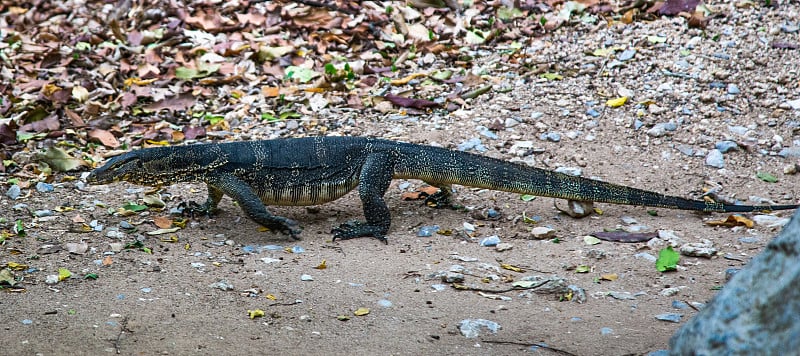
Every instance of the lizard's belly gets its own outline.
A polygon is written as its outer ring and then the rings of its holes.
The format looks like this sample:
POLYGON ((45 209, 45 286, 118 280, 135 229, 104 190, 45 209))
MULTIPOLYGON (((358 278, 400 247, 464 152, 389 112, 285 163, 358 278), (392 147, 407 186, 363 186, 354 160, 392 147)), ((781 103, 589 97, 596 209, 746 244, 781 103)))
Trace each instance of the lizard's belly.
POLYGON ((280 186, 276 186, 257 192, 262 202, 266 205, 300 206, 317 205, 336 200, 355 188, 358 184, 358 180, 349 182, 345 181, 298 184, 285 184, 280 186))

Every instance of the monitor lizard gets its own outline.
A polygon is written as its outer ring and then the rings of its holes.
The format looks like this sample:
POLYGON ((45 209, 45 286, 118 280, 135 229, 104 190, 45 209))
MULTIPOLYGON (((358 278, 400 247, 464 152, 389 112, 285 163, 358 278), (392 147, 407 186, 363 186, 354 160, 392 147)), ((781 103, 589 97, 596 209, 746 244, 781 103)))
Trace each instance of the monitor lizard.
POLYGON ((794 209, 799 205, 734 205, 702 200, 692 200, 528 166, 489 157, 437 147, 364 137, 311 137, 148 148, 132 151, 112 158, 103 166, 93 170, 85 180, 92 184, 104 184, 121 181, 156 187, 191 181, 204 182, 208 188, 208 198, 204 204, 189 203, 189 211, 195 213, 213 213, 224 194, 238 203, 248 217, 257 223, 274 231, 281 231, 296 239, 301 230, 298 223, 288 218, 271 214, 264 205, 282 205, 297 206, 323 204, 337 199, 356 188, 361 200, 366 221, 345 223, 333 229, 333 240, 370 236, 385 242, 391 218, 384 196, 392 179, 418 179, 441 189, 434 198, 445 203, 449 198, 452 184, 516 193, 581 201, 598 202, 711 212, 742 212, 794 209))

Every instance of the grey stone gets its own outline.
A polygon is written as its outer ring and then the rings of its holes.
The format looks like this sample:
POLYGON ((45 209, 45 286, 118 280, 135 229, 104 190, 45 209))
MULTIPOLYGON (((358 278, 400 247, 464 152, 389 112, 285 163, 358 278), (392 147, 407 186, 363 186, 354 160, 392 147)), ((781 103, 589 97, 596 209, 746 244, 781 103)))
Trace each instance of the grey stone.
POLYGON ((766 246, 765 250, 734 276, 703 310, 679 329, 670 340, 671 355, 712 355, 795 354, 800 348, 800 324, 795 320, 800 313, 800 267, 796 260, 800 253, 800 210, 779 235, 766 246))
POLYGON ((723 155, 721 151, 717 149, 713 149, 708 154, 705 159, 705 164, 712 167, 717 168, 724 168, 724 160, 723 155))

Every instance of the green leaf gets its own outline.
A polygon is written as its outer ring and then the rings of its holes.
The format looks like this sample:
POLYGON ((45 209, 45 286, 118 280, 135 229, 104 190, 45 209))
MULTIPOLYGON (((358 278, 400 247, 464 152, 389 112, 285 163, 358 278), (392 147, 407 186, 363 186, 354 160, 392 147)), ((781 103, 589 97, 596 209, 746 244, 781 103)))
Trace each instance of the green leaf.
POLYGON ((69 155, 67 152, 57 147, 51 146, 45 153, 37 155, 38 159, 48 164, 52 170, 63 172, 74 170, 82 166, 82 161, 69 155))
POLYGON ((84 276, 84 279, 88 279, 95 280, 99 277, 98 276, 96 273, 89 273, 84 276))
POLYGON ((266 112, 261 114, 261 120, 265 120, 269 122, 275 122, 280 120, 280 119, 271 113, 268 113, 266 112))
POLYGON ((486 39, 488 32, 484 32, 475 28, 474 30, 470 31, 466 31, 466 35, 463 39, 469 44, 474 45, 478 45, 484 43, 486 39))
POLYGON ((672 271, 677 269, 677 264, 680 258, 680 254, 674 251, 670 245, 668 247, 659 251, 659 255, 656 261, 656 267, 658 271, 663 272, 668 271, 672 271))
POLYGON ((526 194, 520 195, 520 197, 521 201, 529 202, 535 199, 536 197, 537 196, 526 194))
POLYGON ((337 70, 333 64, 332 63, 328 63, 324 65, 325 74, 332 76, 337 74, 337 70))
POLYGON ((524 16, 523 12, 517 8, 501 6, 497 11, 497 17, 501 20, 505 21, 524 16))
POLYGON ((601 240, 596 237, 588 235, 586 236, 584 236, 584 243, 588 245, 595 245, 601 243, 601 240))
POLYGON ((142 211, 147 209, 147 205, 140 205, 130 202, 122 206, 123 209, 128 210, 135 212, 137 212, 142 211))
POLYGON ((263 46, 260 47, 257 55, 257 59, 262 62, 271 60, 276 58, 280 58, 294 50, 294 46, 283 46, 275 47, 263 46))
POLYGON ((6 268, 3 268, 0 272, 0 282, 4 282, 13 287, 17 282, 12 274, 10 269, 6 268))
POLYGON ((311 69, 295 66, 290 66, 285 69, 286 77, 289 79, 295 79, 302 83, 306 83, 317 77, 321 75, 321 74, 311 69))
POLYGON ((771 174, 767 172, 757 172, 756 177, 765 182, 772 183, 778 182, 778 178, 771 174))
POLYGON ((211 125, 215 125, 223 121, 225 117, 221 115, 207 114, 203 118, 211 124, 211 125))
POLYGON ((194 69, 186 67, 179 67, 175 69, 175 74, 177 78, 185 80, 190 80, 199 77, 199 71, 196 69, 194 69))
POLYGON ((26 234, 22 220, 19 219, 15 221, 14 227, 13 229, 15 234, 20 237, 24 237, 27 235, 26 234))
POLYGON ((551 73, 547 72, 549 73, 543 73, 538 76, 541 78, 543 78, 549 80, 559 80, 564 79, 562 78, 564 77, 559 74, 555 73, 551 73))
POLYGON ((279 115, 280 120, 286 120, 292 118, 298 118, 302 116, 301 114, 294 111, 284 111, 283 113, 282 111, 279 115))
POLYGON ((576 267, 576 273, 587 273, 591 271, 591 267, 587 265, 580 265, 576 267))

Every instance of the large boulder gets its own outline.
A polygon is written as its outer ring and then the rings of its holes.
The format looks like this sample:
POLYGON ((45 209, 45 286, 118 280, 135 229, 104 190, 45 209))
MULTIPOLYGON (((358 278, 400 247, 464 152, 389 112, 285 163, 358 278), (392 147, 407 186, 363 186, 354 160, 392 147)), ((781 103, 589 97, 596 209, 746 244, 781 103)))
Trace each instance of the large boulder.
POLYGON ((703 310, 679 329, 670 340, 670 355, 787 355, 800 353, 800 209, 778 236, 766 246, 765 250, 734 276, 703 310))

